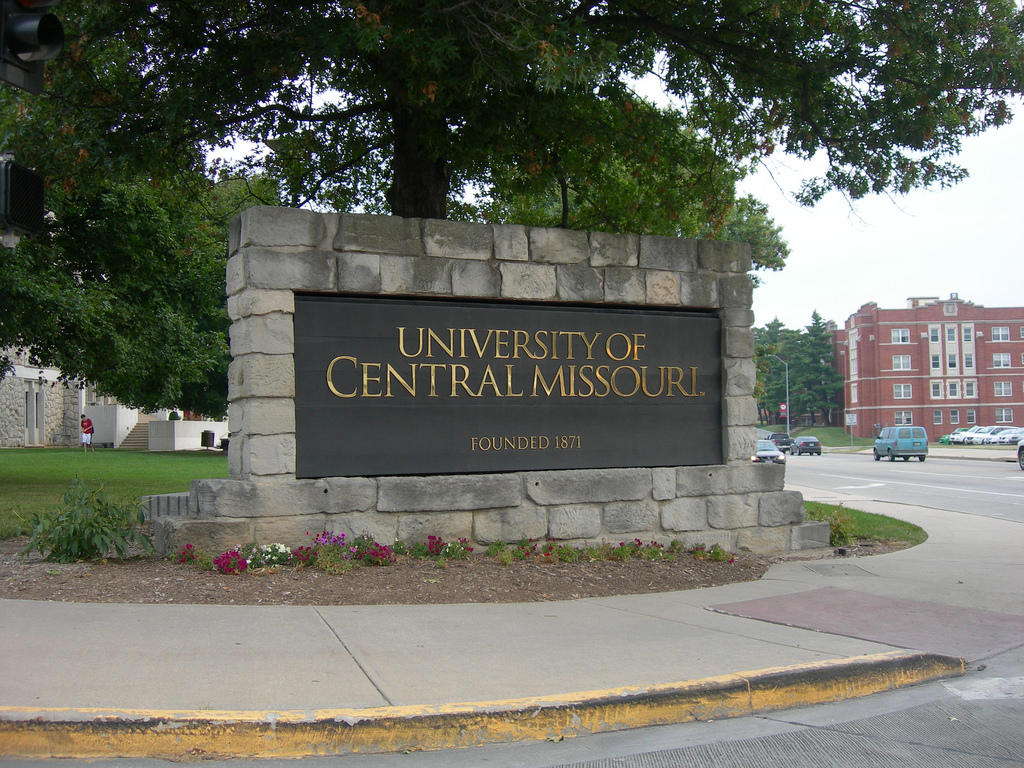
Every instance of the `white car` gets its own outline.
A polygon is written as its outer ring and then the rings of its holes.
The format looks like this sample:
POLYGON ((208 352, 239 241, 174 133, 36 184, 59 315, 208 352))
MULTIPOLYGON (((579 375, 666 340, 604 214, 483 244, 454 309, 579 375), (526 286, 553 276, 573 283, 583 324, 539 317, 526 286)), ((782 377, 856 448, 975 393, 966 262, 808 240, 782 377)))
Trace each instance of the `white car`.
POLYGON ((977 445, 982 444, 984 438, 997 427, 991 426, 983 426, 974 431, 965 433, 964 442, 965 445, 977 445))
POLYGON ((1022 439, 1024 439, 1024 427, 1012 427, 1000 433, 997 438, 997 443, 1003 445, 1015 445, 1022 439))
POLYGON ((1024 438, 1017 443, 1017 452, 1018 464, 1021 470, 1024 470, 1024 438))
POLYGON ((996 427, 986 434, 985 434, 980 442, 987 445, 996 444, 999 442, 999 437, 1006 432, 1014 428, 1004 426, 1002 427, 996 427))
POLYGON ((979 425, 975 425, 963 431, 952 433, 950 437, 950 444, 965 444, 967 437, 973 434, 983 428, 979 425))

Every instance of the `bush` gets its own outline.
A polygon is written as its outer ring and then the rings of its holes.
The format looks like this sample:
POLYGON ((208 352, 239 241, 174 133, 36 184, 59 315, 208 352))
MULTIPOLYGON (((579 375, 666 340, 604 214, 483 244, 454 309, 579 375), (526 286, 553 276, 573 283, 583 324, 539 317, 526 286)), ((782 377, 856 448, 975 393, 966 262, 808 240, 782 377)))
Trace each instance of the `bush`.
POLYGON ((77 475, 65 493, 59 509, 32 515, 30 540, 22 555, 38 550, 48 560, 59 562, 102 559, 114 553, 121 558, 128 556, 133 545, 152 552, 152 543, 139 527, 145 520, 141 506, 133 503, 115 504, 106 498, 101 488, 91 490, 77 475))

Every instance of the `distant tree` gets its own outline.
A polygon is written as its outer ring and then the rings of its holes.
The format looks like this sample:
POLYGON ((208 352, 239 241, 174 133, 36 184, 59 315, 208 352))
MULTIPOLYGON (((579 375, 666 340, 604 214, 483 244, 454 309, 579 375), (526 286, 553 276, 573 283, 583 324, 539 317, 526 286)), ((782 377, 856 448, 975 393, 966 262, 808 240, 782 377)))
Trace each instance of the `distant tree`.
POLYGON ((821 413, 823 424, 831 426, 831 413, 841 405, 840 401, 843 385, 842 379, 833 366, 833 350, 829 326, 816 311, 812 313, 812 320, 801 335, 796 349, 795 364, 791 364, 791 372, 799 393, 800 413, 821 413))

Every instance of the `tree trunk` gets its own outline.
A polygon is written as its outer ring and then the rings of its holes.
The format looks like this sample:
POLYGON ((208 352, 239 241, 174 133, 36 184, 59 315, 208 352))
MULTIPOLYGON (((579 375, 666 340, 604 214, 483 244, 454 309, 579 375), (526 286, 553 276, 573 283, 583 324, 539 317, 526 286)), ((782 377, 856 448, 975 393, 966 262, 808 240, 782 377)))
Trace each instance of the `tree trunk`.
POLYGON ((430 129, 446 131, 446 125, 430 126, 427 118, 417 110, 399 107, 392 114, 394 141, 392 166, 393 178, 387 197, 392 214, 400 217, 446 219, 446 204, 450 186, 450 176, 447 163, 428 149, 423 137, 430 129))

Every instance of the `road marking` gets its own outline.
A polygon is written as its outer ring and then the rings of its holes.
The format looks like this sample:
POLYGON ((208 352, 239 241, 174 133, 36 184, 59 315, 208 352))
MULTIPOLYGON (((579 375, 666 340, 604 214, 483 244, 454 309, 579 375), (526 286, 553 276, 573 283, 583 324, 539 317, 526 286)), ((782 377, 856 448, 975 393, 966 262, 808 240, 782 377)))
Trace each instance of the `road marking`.
MULTIPOLYGON (((1015 499, 1019 502, 1024 502, 1020 493, 1007 493, 975 489, 961 488, 953 486, 947 486, 908 482, 895 480, 891 480, 880 485, 902 485, 912 487, 926 488, 946 492, 960 492, 968 494, 980 494, 1004 497, 1009 497, 1015 499)), ((839 475, 833 475, 829 474, 824 476, 842 479, 853 480, 863 480, 863 478, 839 475)))
POLYGON ((840 486, 834 490, 841 490, 864 489, 876 487, 883 487, 885 483, 868 483, 870 484, 862 485, 840 486))

